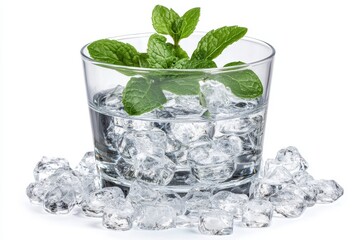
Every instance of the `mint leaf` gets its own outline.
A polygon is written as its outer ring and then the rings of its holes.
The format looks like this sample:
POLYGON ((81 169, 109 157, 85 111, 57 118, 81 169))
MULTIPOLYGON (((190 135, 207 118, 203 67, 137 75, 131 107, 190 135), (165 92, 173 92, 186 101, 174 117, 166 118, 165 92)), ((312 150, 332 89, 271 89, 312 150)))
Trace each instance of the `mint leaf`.
POLYGON ((177 46, 173 46, 175 50, 175 54, 177 58, 178 57, 180 59, 184 58, 188 59, 189 57, 186 51, 182 49, 178 44, 177 46))
POLYGON ((166 8, 166 7, 159 5, 158 5, 153 9, 152 16, 152 24, 154 28, 158 33, 171 35, 172 31, 172 26, 176 19, 179 19, 180 17, 174 10, 166 8))
POLYGON ((190 77, 178 78, 174 78, 168 79, 161 81, 160 85, 163 90, 166 90, 178 95, 195 95, 199 94, 200 91, 199 78, 197 78, 192 76, 190 77))
POLYGON ((188 10, 181 18, 183 21, 181 28, 181 39, 189 37, 194 31, 196 27, 199 20, 200 14, 200 8, 195 8, 188 10))
POLYGON ((147 53, 140 53, 139 56, 139 63, 140 67, 145 68, 150 68, 150 63, 149 65, 148 59, 149 57, 147 53))
POLYGON ((222 83, 226 86, 229 87, 233 94, 241 98, 255 98, 261 96, 263 92, 263 87, 261 81, 255 73, 251 70, 246 69, 242 71, 236 72, 226 73, 214 75, 213 79, 222 83))
POLYGON ((215 62, 211 60, 205 60, 187 59, 181 59, 175 63, 173 67, 173 68, 178 69, 194 69, 211 68, 216 68, 217 66, 215 62))
POLYGON ((162 36, 158 34, 154 34, 150 36, 148 43, 148 48, 147 52, 149 57, 148 60, 150 67, 155 68, 169 68, 177 61, 177 57, 175 55, 175 50, 172 44, 168 43, 166 43, 166 37, 162 36))
POLYGON ((173 9, 169 9, 161 5, 157 5, 153 10, 152 15, 152 24, 154 28, 158 33, 170 35, 173 38, 175 46, 178 46, 180 40, 189 36, 194 31, 199 20, 200 14, 200 8, 195 8, 188 10, 181 18, 173 9))
POLYGON ((239 61, 234 61, 236 62, 231 62, 224 65, 224 67, 234 66, 243 65, 246 63, 239 61))
POLYGON ((90 44, 87 48, 91 57, 95 60, 106 63, 113 64, 139 67, 139 54, 135 48, 132 45, 114 40, 107 39, 103 39, 94 42, 90 44))
POLYGON ((195 50, 192 55, 191 59, 205 59, 212 60, 222 53, 225 48, 238 40, 244 36, 247 32, 247 28, 240 27, 236 26, 226 26, 221 28, 213 30, 207 33, 199 42, 195 50))
POLYGON ((142 78, 136 78, 134 77, 129 80, 123 92, 123 99, 122 101, 124 105, 124 110, 130 115, 140 115, 162 106, 162 104, 166 103, 166 98, 158 84, 148 79, 142 78))

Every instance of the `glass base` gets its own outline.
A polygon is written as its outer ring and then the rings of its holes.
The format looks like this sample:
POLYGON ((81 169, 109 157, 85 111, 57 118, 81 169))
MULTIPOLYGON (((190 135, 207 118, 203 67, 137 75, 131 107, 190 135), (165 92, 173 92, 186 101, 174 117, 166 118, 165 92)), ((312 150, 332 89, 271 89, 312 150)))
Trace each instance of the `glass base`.
MULTIPOLYGON (((242 179, 234 180, 222 183, 217 183, 216 186, 214 184, 208 185, 212 190, 214 194, 217 192, 225 190, 240 194, 244 194, 249 195, 249 191, 251 184, 258 175, 258 170, 257 173, 242 179)), ((100 169, 101 183, 101 187, 111 187, 116 186, 121 188, 126 196, 129 192, 130 188, 132 182, 127 180, 112 177, 105 172, 100 169)), ((203 184, 195 184, 193 185, 169 185, 165 186, 151 185, 155 188, 153 189, 170 190, 177 192, 180 196, 184 196, 191 189, 195 187, 206 188, 207 186, 203 184)))

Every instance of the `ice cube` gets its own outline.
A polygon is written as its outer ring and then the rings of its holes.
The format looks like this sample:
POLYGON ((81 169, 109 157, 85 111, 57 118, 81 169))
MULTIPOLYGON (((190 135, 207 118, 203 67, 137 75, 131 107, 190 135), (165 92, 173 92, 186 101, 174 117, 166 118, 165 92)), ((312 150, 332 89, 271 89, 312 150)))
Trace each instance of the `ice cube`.
POLYGON ((232 234, 233 230, 233 218, 232 214, 229 214, 228 212, 220 210, 214 210, 207 212, 203 212, 200 217, 200 221, 199 226, 198 228, 200 232, 204 234, 217 235, 227 235, 232 234))
POLYGON ((134 215, 135 211, 130 202, 123 200, 124 201, 119 201, 119 203, 115 205, 111 205, 104 208, 103 212, 103 219, 102 223, 104 227, 109 229, 116 230, 121 230, 123 231, 131 229, 133 225, 134 215))
POLYGON ((118 175, 118 177, 127 180, 131 180, 132 182, 135 178, 135 166, 127 161, 120 157, 116 163, 115 168, 115 170, 118 175))
POLYGON ((191 142, 197 141, 198 140, 203 136, 211 136, 213 134, 212 129, 211 123, 205 122, 173 122, 171 125, 171 133, 174 138, 182 143, 182 144, 187 145, 191 142))
POLYGON ((155 190, 152 186, 143 182, 138 181, 134 181, 131 186, 130 189, 128 196, 127 194, 127 199, 131 202, 133 206, 142 205, 142 204, 156 202, 160 196, 159 192, 155 190))
POLYGON ((175 227, 175 224, 176 212, 173 208, 168 205, 154 204, 144 204, 140 206, 139 206, 137 214, 138 214, 137 219, 137 225, 140 229, 151 230, 160 230, 167 229, 175 227))
POLYGON ((115 110, 119 111, 123 109, 124 107, 123 103, 122 102, 122 94, 124 87, 120 85, 117 85, 114 89, 107 94, 105 98, 103 103, 107 110, 115 110))
POLYGON ((236 218, 241 218, 242 214, 243 206, 248 200, 248 196, 244 194, 236 194, 231 192, 225 191, 220 191, 215 194, 211 199, 212 207, 215 209, 219 209, 227 212, 236 218))
POLYGON ((79 163, 75 168, 75 171, 81 175, 83 176, 92 175, 97 175, 98 173, 96 166, 96 163, 95 156, 94 152, 87 152, 79 163))
POLYGON ((82 199, 83 199, 87 198, 90 194, 90 193, 100 189, 101 188, 100 183, 101 183, 99 175, 93 175, 89 174, 91 175, 82 176, 81 178, 82 194, 82 199))
POLYGON ((193 188, 182 198, 185 202, 185 215, 199 216, 200 215, 202 211, 204 211, 208 210, 211 206, 211 193, 208 191, 203 191, 199 189, 195 188, 193 188))
POLYGON ((54 174, 57 170, 61 168, 67 170, 71 169, 70 168, 69 163, 66 159, 62 158, 49 158, 44 156, 41 160, 36 166, 33 172, 34 173, 34 177, 36 181, 40 181, 45 179, 54 174))
POLYGON ((272 219, 273 213, 273 208, 272 204, 268 201, 259 199, 254 199, 246 202, 243 209, 242 224, 243 226, 248 227, 256 228, 263 227, 268 227, 270 224, 272 219))
POLYGON ((250 118, 234 118, 236 119, 231 119, 221 120, 216 122, 216 132, 218 132, 227 135, 242 135, 250 132, 255 129, 258 126, 252 122, 250 118))
POLYGON ((124 125, 119 125, 115 124, 116 120, 116 118, 114 118, 113 121, 110 122, 105 132, 104 133, 104 137, 105 143, 111 150, 116 151, 118 150, 119 143, 120 143, 123 137, 126 130, 124 127, 124 125))
POLYGON ((51 182, 51 184, 54 184, 58 186, 67 188, 73 190, 77 200, 77 203, 81 203, 83 199, 83 192, 84 194, 82 182, 76 172, 72 170, 68 170, 63 168, 59 168, 56 172, 45 180, 51 182))
POLYGON ((316 200, 317 198, 317 203, 330 203, 335 201, 343 195, 344 191, 344 190, 336 181, 332 180, 317 180, 310 182, 309 185, 314 187, 317 191, 317 195, 316 200))
POLYGON ((223 84, 216 81, 210 80, 208 80, 204 82, 201 82, 201 91, 203 95, 204 99, 206 103, 206 106, 210 113, 228 112, 226 110, 230 108, 231 102, 230 97, 232 94, 229 89, 226 88, 223 84))
POLYGON ((172 179, 176 170, 176 166, 169 158, 164 155, 148 155, 142 160, 138 162, 135 174, 136 178, 143 181, 154 184, 161 185, 167 185, 172 179))
POLYGON ((306 183, 314 180, 314 178, 306 171, 300 171, 293 174, 293 178, 296 184, 299 185, 306 184, 306 183))
POLYGON ((171 114, 172 115, 178 118, 185 117, 194 117, 201 116, 206 109, 200 104, 200 101, 198 96, 192 95, 178 95, 167 92, 165 93, 166 95, 168 100, 163 106, 164 110, 171 114))
POLYGON ((162 149, 162 152, 165 152, 166 146, 166 135, 164 131, 158 130, 154 130, 150 131, 134 131, 128 132, 124 135, 124 139, 120 142, 120 151, 123 158, 130 163, 134 163, 136 161, 142 160, 149 154, 154 154, 156 150, 162 149))
POLYGON ((264 178, 259 178, 255 180, 252 184, 250 188, 250 195, 254 197, 255 198, 267 199, 285 186, 289 184, 294 184, 293 178, 292 176, 286 168, 282 167, 277 167, 267 176, 264 178))
POLYGON ((107 188, 100 189, 96 191, 91 193, 83 202, 81 208, 82 206, 82 210, 86 216, 93 217, 102 217, 104 208, 107 206, 112 205, 116 205, 117 200, 118 201, 123 201, 124 197, 124 194, 120 188, 116 187, 105 187, 107 188))
POLYGON ((42 203, 47 192, 56 187, 48 181, 44 180, 43 181, 30 183, 27 188, 26 191, 26 193, 31 203, 38 204, 42 203))
POLYGON ((284 167, 292 174, 294 174, 300 171, 304 171, 308 168, 308 164, 305 160, 300 154, 298 150, 294 147, 291 146, 284 149, 281 149, 277 154, 276 158, 272 160, 268 160, 265 165, 265 174, 267 174, 277 167, 280 166, 284 167))
POLYGON ((304 198, 305 193, 303 192, 294 185, 293 186, 295 187, 289 188, 285 188, 279 191, 270 197, 270 201, 273 205, 275 213, 277 213, 277 215, 289 218, 299 217, 304 211, 305 210, 307 205, 304 198))
POLYGON ((44 197, 43 204, 44 209, 48 212, 54 214, 66 214, 70 212, 74 207, 76 204, 76 198, 75 193, 72 188, 62 186, 58 186, 52 189, 53 190, 48 191, 44 197))
POLYGON ((158 200, 159 203, 163 205, 167 205, 172 207, 176 212, 177 217, 178 216, 184 214, 185 210, 185 204, 183 199, 175 192, 170 190, 165 190, 167 191, 162 191, 160 192, 161 196, 158 200))
POLYGON ((223 182, 224 181, 231 177, 235 170, 235 165, 234 158, 216 149, 211 141, 206 141, 188 150, 188 160, 192 173, 200 182, 205 183, 223 182))
POLYGON ((315 205, 316 201, 317 191, 314 190, 316 189, 311 188, 306 185, 300 185, 288 184, 281 190, 283 191, 287 191, 293 193, 301 198, 305 201, 307 207, 310 207, 315 205))
POLYGON ((219 138, 214 141, 216 148, 220 151, 226 154, 233 156, 239 155, 241 154, 242 146, 242 142, 240 138, 236 136, 232 135, 226 135, 219 138))
POLYGON ((176 227, 182 228, 183 227, 196 227, 199 223, 199 216, 189 215, 181 215, 176 217, 175 222, 176 227))

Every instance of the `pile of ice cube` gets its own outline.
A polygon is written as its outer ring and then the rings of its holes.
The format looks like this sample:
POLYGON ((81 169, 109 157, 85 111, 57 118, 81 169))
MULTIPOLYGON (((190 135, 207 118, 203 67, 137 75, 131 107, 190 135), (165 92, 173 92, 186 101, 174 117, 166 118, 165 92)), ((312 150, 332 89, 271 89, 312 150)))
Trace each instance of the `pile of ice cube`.
POLYGON ((251 185, 249 196, 232 191, 219 190, 215 186, 191 189, 183 198, 171 190, 155 190, 151 184, 138 180, 134 181, 127 196, 117 187, 111 187, 101 188, 93 152, 87 152, 79 164, 72 170, 65 159, 44 157, 36 166, 34 170, 35 181, 28 186, 26 191, 31 203, 42 204, 45 211, 55 214, 68 214, 75 206, 80 207, 86 216, 102 218, 103 226, 109 229, 118 230, 128 230, 135 226, 140 229, 157 230, 179 227, 197 227, 202 234, 227 235, 232 233, 235 221, 239 226, 256 228, 269 226, 273 215, 288 218, 299 217, 307 207, 311 207, 316 203, 331 203, 343 195, 343 188, 333 180, 316 180, 307 172, 308 164, 295 147, 289 147, 279 151, 275 159, 270 159, 266 161, 262 170, 262 177, 257 178, 251 185))

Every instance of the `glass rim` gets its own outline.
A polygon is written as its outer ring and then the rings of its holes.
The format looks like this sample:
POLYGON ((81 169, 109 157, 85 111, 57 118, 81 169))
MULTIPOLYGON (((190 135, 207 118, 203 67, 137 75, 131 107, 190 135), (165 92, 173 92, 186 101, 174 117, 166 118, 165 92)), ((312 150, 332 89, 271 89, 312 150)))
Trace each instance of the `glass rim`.
MULTIPOLYGON (((237 70, 246 69, 250 67, 262 64, 273 59, 276 52, 274 47, 268 43, 264 41, 254 38, 245 36, 238 41, 243 40, 259 44, 266 47, 266 48, 270 49, 270 53, 265 57, 255 61, 244 63, 246 64, 232 66, 212 68, 188 69, 172 69, 150 68, 138 67, 128 66, 113 64, 106 63, 95 60, 85 54, 86 49, 92 42, 88 43, 82 47, 80 51, 82 59, 93 64, 97 64, 106 67, 126 70, 140 72, 159 72, 190 73, 209 72, 213 73, 216 72, 220 72, 232 70, 237 70)), ((105 38, 103 39, 118 40, 122 40, 138 38, 149 36, 156 32, 144 32, 146 33, 141 33, 121 35, 105 38)), ((206 32, 199 31, 195 31, 193 34, 197 35, 202 34, 203 36, 206 32)))

